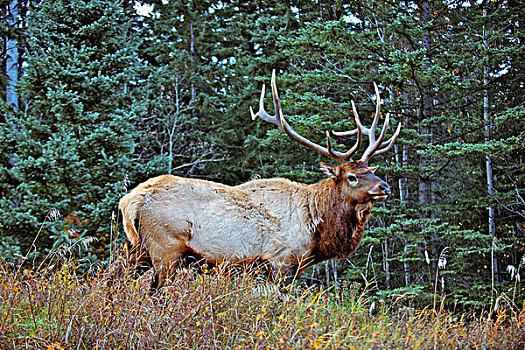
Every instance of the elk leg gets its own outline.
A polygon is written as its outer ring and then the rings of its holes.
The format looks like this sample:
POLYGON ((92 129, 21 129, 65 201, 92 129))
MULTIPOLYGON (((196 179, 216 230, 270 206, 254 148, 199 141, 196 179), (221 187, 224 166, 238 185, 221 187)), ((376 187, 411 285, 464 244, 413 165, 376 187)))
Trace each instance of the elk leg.
POLYGON ((161 288, 163 287, 168 276, 175 272, 175 271, 178 266, 179 261, 182 257, 184 253, 182 249, 176 249, 177 247, 172 246, 168 249, 164 250, 158 254, 159 258, 152 259, 154 268, 154 275, 151 283, 150 288, 149 294, 151 295, 157 292, 161 288))
POLYGON ((155 294, 158 290, 164 286, 166 280, 171 273, 175 271, 177 265, 176 261, 166 266, 162 265, 154 269, 155 270, 150 287, 149 294, 151 295, 155 294))
POLYGON ((274 282, 280 285, 285 289, 292 284, 296 276, 296 272, 297 268, 291 265, 285 265, 281 264, 279 265, 274 265, 273 270, 273 278, 274 282))
POLYGON ((152 281, 150 286, 149 293, 148 293, 150 296, 156 293, 158 289, 159 283, 159 276, 157 272, 154 272, 154 274, 152 278, 152 281))
POLYGON ((296 269, 292 266, 287 268, 284 270, 285 277, 283 281, 284 286, 287 287, 291 285, 295 279, 296 275, 296 269))

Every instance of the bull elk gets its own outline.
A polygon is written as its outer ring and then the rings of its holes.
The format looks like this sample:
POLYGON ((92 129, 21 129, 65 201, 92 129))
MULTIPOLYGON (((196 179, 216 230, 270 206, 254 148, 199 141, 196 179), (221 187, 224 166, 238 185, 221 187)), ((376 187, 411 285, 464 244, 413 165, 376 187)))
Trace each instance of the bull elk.
POLYGON ((377 100, 376 113, 371 127, 367 128, 362 125, 352 100, 353 114, 357 129, 335 134, 341 136, 356 135, 357 141, 345 154, 332 148, 330 134, 326 131, 327 145, 323 147, 303 137, 293 130, 283 116, 273 71, 271 84, 275 113, 274 117, 264 110, 265 87, 263 86, 257 114, 250 108, 253 121, 259 118, 279 126, 289 137, 305 147, 337 161, 339 165, 320 163, 322 171, 328 178, 315 184, 303 184, 280 178, 254 180, 234 187, 208 181, 165 175, 152 178, 139 185, 120 200, 119 207, 122 212, 124 229, 131 246, 148 254, 153 264, 154 274, 150 292, 154 292, 164 284, 168 275, 184 257, 190 255, 212 264, 225 261, 236 262, 248 262, 258 260, 269 262, 275 275, 284 277, 284 283, 288 284, 307 267, 332 258, 346 258, 357 249, 363 236, 364 226, 370 216, 374 201, 386 198, 391 192, 390 185, 374 174, 376 167, 367 167, 371 157, 384 153, 391 149, 400 131, 401 123, 391 138, 385 141, 389 120, 388 113, 380 135, 376 140, 376 129, 380 115, 380 95, 374 83, 377 100), (359 160, 351 160, 351 156, 357 151, 361 144, 363 134, 368 136, 370 143, 359 160))

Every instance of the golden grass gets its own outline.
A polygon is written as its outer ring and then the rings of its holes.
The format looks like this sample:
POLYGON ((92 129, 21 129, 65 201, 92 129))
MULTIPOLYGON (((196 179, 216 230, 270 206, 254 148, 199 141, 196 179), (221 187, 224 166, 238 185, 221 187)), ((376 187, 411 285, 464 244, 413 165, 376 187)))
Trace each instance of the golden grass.
POLYGON ((129 270, 113 280, 109 269, 90 275, 78 275, 75 262, 67 262, 58 268, 47 268, 39 271, 15 269, 4 263, 0 265, 0 349, 310 349, 522 349, 525 341, 525 311, 511 313, 501 306, 492 318, 456 315, 441 310, 403 311, 385 307, 377 315, 370 316, 368 301, 363 295, 334 295, 331 290, 295 289, 288 295, 282 295, 272 286, 260 281, 255 273, 244 270, 220 268, 207 274, 178 273, 167 283, 167 287, 152 297, 147 296, 150 273, 135 280, 129 270))

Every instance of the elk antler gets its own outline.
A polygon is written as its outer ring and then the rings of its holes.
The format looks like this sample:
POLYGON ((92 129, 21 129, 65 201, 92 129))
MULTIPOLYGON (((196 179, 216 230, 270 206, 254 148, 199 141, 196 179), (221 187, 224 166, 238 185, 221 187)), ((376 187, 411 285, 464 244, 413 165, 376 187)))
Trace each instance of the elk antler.
POLYGON ((265 85, 263 85, 261 95, 259 106, 259 111, 254 115, 253 110, 250 106, 251 117, 254 121, 259 117, 266 121, 274 124, 278 126, 292 139, 309 149, 343 163, 350 161, 351 157, 357 150, 360 146, 361 142, 361 130, 362 126, 359 120, 357 113, 354 113, 355 120, 358 127, 351 135, 358 134, 357 141, 351 149, 344 153, 332 149, 331 141, 329 132, 326 130, 327 142, 327 147, 321 146, 307 139, 300 135, 292 129, 284 117, 282 112, 276 84, 275 69, 272 72, 272 76, 271 83, 273 100, 276 114, 274 116, 270 115, 265 111, 264 106, 265 85))
POLYGON ((350 136, 358 134, 358 139, 360 139, 362 134, 369 135, 369 145, 361 157, 361 161, 367 163, 374 156, 382 154, 390 150, 399 134, 401 129, 401 123, 399 123, 394 135, 386 141, 382 141, 384 140, 389 123, 390 114, 386 113, 385 122, 380 135, 376 141, 375 133, 380 114, 380 103, 381 105, 380 95, 376 84, 374 82, 377 103, 375 116, 372 124, 370 128, 366 128, 360 123, 357 111, 354 103, 352 100, 352 107, 357 125, 356 129, 344 132, 332 132, 337 136, 350 136))

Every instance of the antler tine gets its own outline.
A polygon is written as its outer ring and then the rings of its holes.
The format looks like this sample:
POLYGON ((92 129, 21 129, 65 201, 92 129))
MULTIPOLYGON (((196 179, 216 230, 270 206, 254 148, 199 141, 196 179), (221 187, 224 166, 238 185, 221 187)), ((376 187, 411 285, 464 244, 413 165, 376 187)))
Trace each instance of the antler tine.
POLYGON ((374 117, 373 122, 370 128, 370 144, 375 143, 375 131, 379 122, 380 112, 381 101, 379 91, 376 83, 375 82, 373 83, 376 96, 376 112, 374 117))
POLYGON ((255 114, 254 115, 253 110, 251 106, 250 105, 250 110, 251 116, 254 121, 260 117, 264 120, 266 121, 277 125, 280 126, 280 122, 278 118, 276 116, 272 116, 265 111, 264 106, 265 84, 263 84, 259 105, 259 111, 255 114))
POLYGON ((264 102, 265 86, 263 85, 259 107, 259 111, 254 115, 253 110, 250 106, 251 117, 254 121, 259 117, 268 122, 278 125, 291 139, 316 152, 336 160, 341 163, 344 163, 350 160, 351 155, 356 151, 360 144, 361 140, 361 133, 359 132, 358 140, 355 146, 350 150, 345 153, 342 153, 332 149, 331 141, 328 131, 327 134, 327 148, 323 147, 305 138, 292 129, 284 117, 282 111, 276 83, 275 72, 275 68, 272 72, 271 87, 275 110, 275 115, 273 116, 268 114, 264 109, 264 102))
POLYGON ((400 122, 393 136, 388 140, 382 143, 379 150, 375 151, 369 158, 373 156, 379 155, 387 152, 393 147, 394 143, 398 136, 399 136, 402 125, 402 123, 400 122))
MULTIPOLYGON (((381 103, 379 91, 376 82, 373 83, 376 97, 376 111, 371 127, 367 130, 367 134, 369 137, 369 145, 363 154, 361 160, 367 163, 374 151, 381 143, 382 139, 380 137, 380 142, 376 142, 375 132, 379 121, 380 111, 380 107, 381 103)), ((388 117, 385 123, 385 126, 388 126, 388 117)), ((387 131, 384 127, 382 133, 384 139, 383 133, 387 131)), ((352 103, 354 112, 355 114, 355 105, 352 103)))
POLYGON ((350 161, 351 157, 359 148, 361 144, 362 140, 362 134, 368 134, 369 130, 363 126, 361 122, 353 101, 351 101, 353 109, 354 120, 357 126, 357 128, 353 130, 345 132, 338 132, 332 131, 333 134, 337 136, 352 136, 357 134, 357 138, 356 142, 353 147, 344 154, 347 161, 350 161))
POLYGON ((259 104, 259 111, 254 114, 251 105, 250 110, 252 120, 256 120, 259 117, 266 121, 274 124, 281 127, 280 115, 282 115, 279 96, 278 98, 278 93, 275 82, 275 68, 272 73, 272 78, 271 83, 272 93, 275 111, 276 111, 276 115, 272 116, 265 111, 264 104, 265 88, 265 84, 263 84, 259 104))
POLYGON ((360 131, 362 134, 366 135, 370 135, 370 129, 363 126, 361 122, 358 114, 356 109, 354 101, 352 100, 351 102, 352 106, 353 114, 355 122, 356 122, 357 128, 352 130, 342 132, 338 132, 334 131, 333 132, 334 135, 343 137, 352 136, 356 134, 360 131))
POLYGON ((328 153, 332 153, 332 148, 330 135, 328 131, 325 131, 325 132, 327 139, 327 148, 326 146, 328 153))
POLYGON ((376 130, 380 115, 380 109, 381 101, 379 91, 377 86, 374 82, 374 86, 376 97, 376 112, 371 127, 367 128, 362 125, 359 119, 357 111, 354 103, 352 100, 352 108, 355 119, 358 128, 343 132, 332 132, 337 136, 352 136, 356 134, 361 133, 369 137, 369 145, 360 160, 366 163, 374 156, 384 153, 391 149, 396 139, 400 132, 401 126, 401 122, 398 126, 396 131, 392 137, 386 141, 383 141, 386 135, 389 123, 390 115, 388 112, 386 116, 384 124, 379 138, 376 140, 375 130, 376 130))
POLYGON ((378 148, 382 145, 384 137, 386 136, 386 132, 389 124, 390 115, 391 114, 387 113, 385 120, 379 139, 375 140, 375 129, 371 128, 370 143, 369 145, 363 154, 361 158, 362 161, 367 162, 376 152, 378 148))

